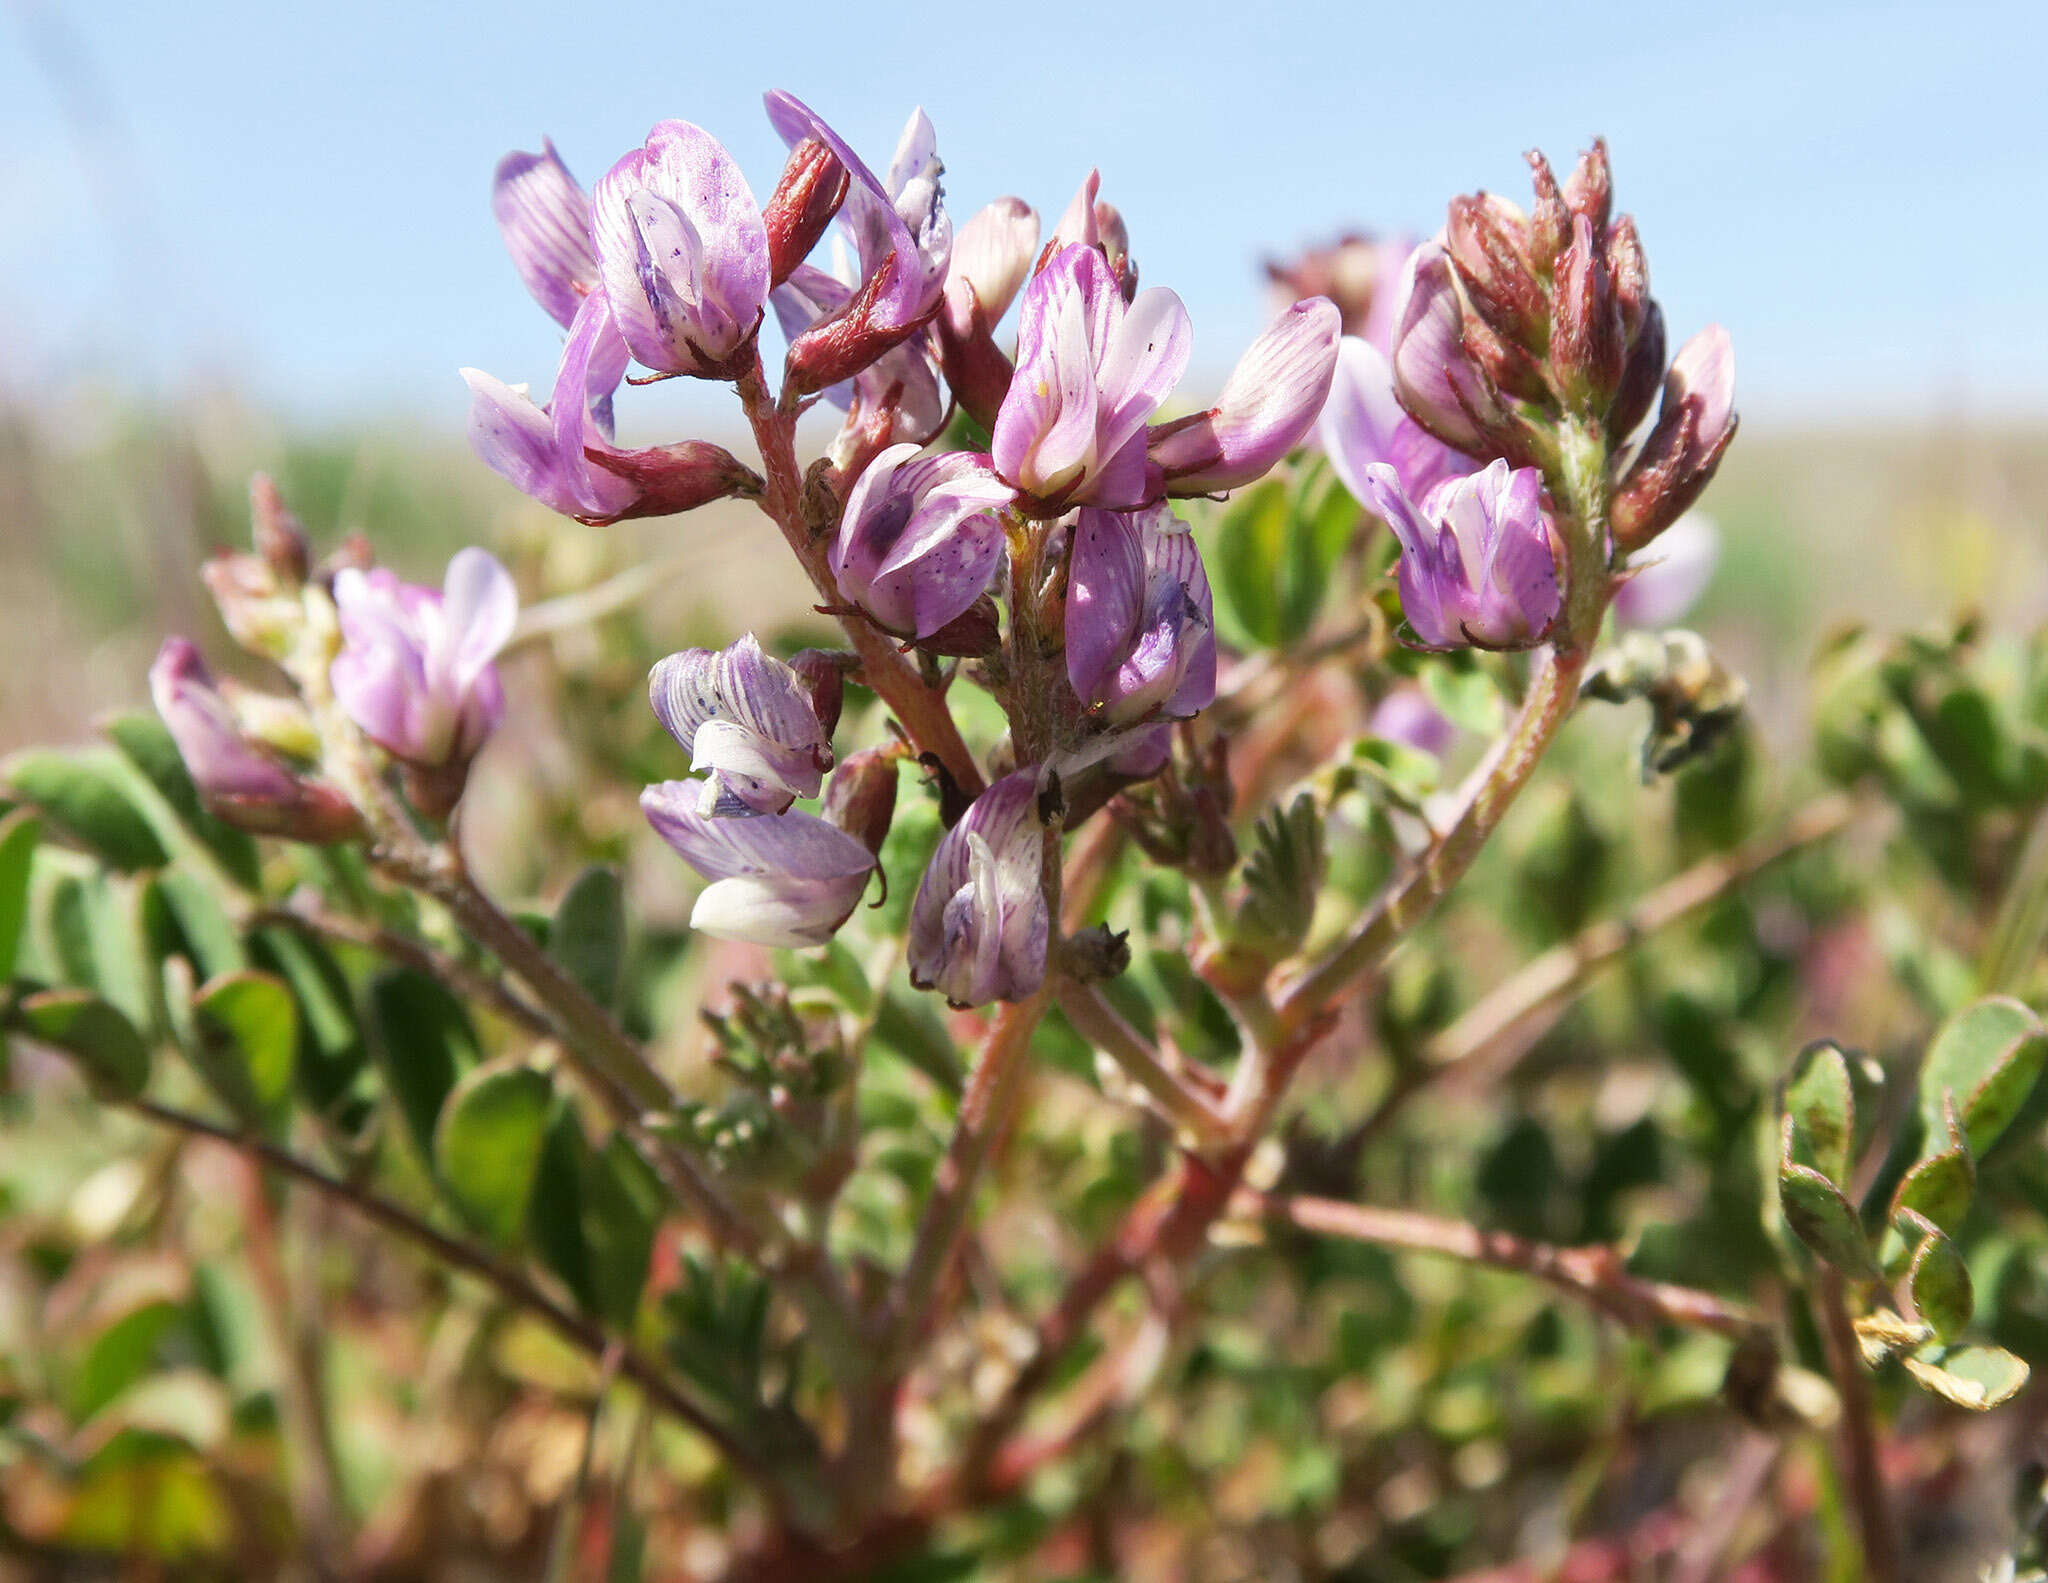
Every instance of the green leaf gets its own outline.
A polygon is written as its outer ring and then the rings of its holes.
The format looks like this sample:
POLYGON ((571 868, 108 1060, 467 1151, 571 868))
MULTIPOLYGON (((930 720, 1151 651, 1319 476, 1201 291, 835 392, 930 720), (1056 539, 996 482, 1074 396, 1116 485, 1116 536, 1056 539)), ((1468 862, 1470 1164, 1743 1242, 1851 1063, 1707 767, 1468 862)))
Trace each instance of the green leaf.
POLYGON ((97 1095, 110 1102, 123 1102, 137 1097, 147 1085, 150 1065, 149 1050, 131 1022, 111 1003, 83 989, 57 989, 27 996, 17 1007, 18 1022, 31 1036, 75 1058, 97 1095))
POLYGON ((1900 1361, 1920 1385, 1960 1407, 1981 1411, 1997 1407, 2018 1394, 2030 1374, 2027 1363, 1996 1346, 1967 1346, 1958 1348, 1930 1348, 1900 1361))
POLYGON ((1931 1138, 1944 1137, 1943 1098, 1952 1091, 1973 1157, 1982 1158, 2025 1103, 2048 1057, 2048 1029, 2030 1008, 2010 997, 1992 997, 1968 1006, 1951 1017, 1935 1035, 1920 1076, 1920 1109, 1931 1138))
POLYGON ((168 853, 145 816, 121 788, 108 763, 112 755, 30 749, 0 763, 0 777, 25 801, 41 809, 49 821, 112 867, 124 871, 160 867, 168 861, 168 853))
POLYGON ((654 1232, 668 1201, 659 1179, 628 1139, 616 1132, 602 1149, 590 1156, 582 1184, 583 1234, 590 1261, 592 1289, 597 1311, 621 1330, 631 1327, 647 1277, 654 1232))
POLYGON ((70 1379, 65 1394, 67 1410, 75 1422, 87 1421, 140 1380, 150 1367, 161 1339, 181 1314, 178 1305, 163 1298, 139 1304, 118 1316, 93 1338, 70 1379))
POLYGON ((437 980, 409 969, 387 969, 378 973, 369 986, 367 1023, 373 1055, 423 1160, 433 1162, 435 1138, 441 1109, 461 1070, 475 1064, 477 1043, 464 1009, 437 980))
POLYGON ((1788 1161, 1779 1170, 1780 1199, 1786 1222, 1801 1241, 1842 1273, 1857 1280, 1873 1280, 1881 1278, 1856 1213, 1838 1187, 1817 1171, 1788 1161))
POLYGON ((1794 1163, 1808 1164, 1838 1186, 1848 1183, 1855 1124, 1853 1090, 1846 1060, 1838 1046, 1824 1041, 1807 1047, 1804 1068, 1785 1092, 1785 1111, 1793 1124, 1794 1163))
POLYGON ((1964 1259, 1948 1236, 1929 1226, 1913 1256, 1906 1283, 1917 1315, 1945 1343, 1967 1326, 1975 1308, 1972 1284, 1964 1259))
POLYGON ((1237 648, 1277 647, 1281 641, 1282 621, 1279 605, 1278 570, 1283 556, 1289 516, 1285 484, 1278 478, 1269 478, 1238 494, 1218 518, 1203 557, 1213 576, 1216 610, 1225 635, 1237 648))
POLYGON ((1966 1149, 1953 1148, 1918 1162, 1901 1180, 1893 1198, 1889 1217, 1896 1219, 1903 1211, 1918 1214, 1943 1232, 1953 1236, 1968 1213, 1975 1184, 1975 1168, 1966 1149))
POLYGON ((13 977, 27 920, 33 854, 41 833, 41 820, 29 809, 17 809, 0 819, 0 984, 13 977))
POLYGON ((194 873, 174 868, 156 876, 151 886, 152 896, 145 896, 145 907, 159 901, 173 932, 173 938, 160 942, 160 955, 174 949, 188 956, 201 980, 247 969, 250 963, 244 943, 211 885, 194 873))
POLYGON ((443 1187, 466 1221, 501 1247, 515 1243, 526 1223, 544 1147, 554 1095, 548 1077, 529 1067, 501 1067, 472 1070, 451 1092, 440 1119, 435 1148, 443 1187))
POLYGON ((287 981, 299 1006, 300 1042, 294 1066, 294 1083, 304 1100, 320 1115, 337 1121, 336 1106, 351 1091, 368 1058, 367 1044, 358 1021, 347 977, 324 945, 288 927, 270 926, 259 932, 254 942, 262 966, 287 981))
POLYGON ((248 891, 256 890, 260 877, 260 856, 253 837, 226 824, 206 812, 169 731, 155 715, 136 712, 112 718, 101 726, 105 734, 158 793, 183 826, 216 859, 228 877, 248 891))
POLYGON ((964 1087, 960 1052, 933 1003, 934 996, 908 994, 893 988, 884 993, 878 1006, 870 1037, 870 1046, 896 1055, 932 1081, 942 1093, 956 1097, 964 1087))
POLYGON ((592 998, 607 1007, 617 1004, 626 947, 626 931, 622 889, 616 870, 594 865, 578 876, 564 895, 551 921, 546 948, 592 998))
POLYGON ((1419 678, 1424 691, 1438 710, 1457 727, 1487 739, 1499 732, 1505 713, 1500 691, 1490 675, 1467 657, 1462 665, 1448 656, 1432 657, 1420 667, 1419 678))
POLYGON ((528 1234, 542 1261, 569 1289, 584 1310, 594 1312, 598 1306, 583 1229, 584 1178, 591 1169, 590 1150, 574 1108, 566 1098, 557 1098, 546 1127, 529 1200, 528 1234))
POLYGON ((284 982, 265 973, 242 971, 211 979, 197 990, 193 999, 193 1058, 202 1075, 225 1105, 246 1123, 255 1123, 275 1110, 290 1094, 299 1034, 297 1005, 284 982))

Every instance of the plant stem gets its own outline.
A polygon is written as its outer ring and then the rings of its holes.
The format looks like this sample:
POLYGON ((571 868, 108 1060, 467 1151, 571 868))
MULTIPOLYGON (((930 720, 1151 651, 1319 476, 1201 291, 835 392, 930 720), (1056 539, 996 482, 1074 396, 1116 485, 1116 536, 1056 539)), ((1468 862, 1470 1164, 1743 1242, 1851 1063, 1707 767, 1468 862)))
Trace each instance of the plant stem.
MULTIPOLYGON (((737 390, 761 455, 766 488, 758 505, 777 525, 827 607, 838 609, 844 602, 829 562, 828 538, 815 533, 803 518, 803 476, 795 456, 794 435, 796 412, 772 399, 757 350, 751 367, 737 380, 737 390)), ((975 796, 985 787, 980 771, 961 737, 941 691, 929 686, 882 631, 857 615, 840 615, 840 624, 861 662, 861 679, 889 705, 918 749, 935 755, 964 792, 975 796)))
POLYGON ((1231 1205, 1233 1213, 1320 1234, 1447 1257, 1540 1278, 1631 1329, 1668 1325, 1708 1330, 1741 1341, 1768 1330, 1762 1318, 1748 1308, 1700 1290, 1641 1279, 1627 1273, 1620 1254, 1610 1246, 1559 1247, 1420 1213, 1352 1204, 1317 1197, 1271 1195, 1241 1189, 1231 1205))
MULTIPOLYGON (((376 1224, 419 1245, 446 1266, 482 1280, 511 1305, 535 1315, 573 1345, 597 1359, 617 1343, 600 1326, 556 1302, 520 1270, 480 1248, 439 1231, 414 1212, 330 1173, 281 1147, 145 1098, 128 1103, 133 1112, 158 1124, 218 1142, 350 1208, 376 1224)), ((752 1451, 675 1387, 661 1368, 636 1350, 621 1348, 619 1369, 653 1400, 701 1434, 752 1479, 773 1485, 768 1470, 752 1451)))
POLYGON ((1228 1120, 1216 1104, 1189 1084, 1115 1009, 1097 987, 1062 977, 1057 990, 1058 1002, 1077 1032, 1116 1063, 1123 1073, 1151 1096, 1169 1122, 1204 1145, 1222 1143, 1231 1136, 1228 1120))
POLYGON ((1844 1281, 1830 1266, 1817 1270, 1814 1294, 1828 1366, 1841 1403, 1841 1436, 1847 1462, 1851 1499, 1857 1515, 1866 1583, 1901 1583, 1899 1540, 1888 1501, 1879 1453, 1878 1429, 1859 1347, 1846 1304, 1844 1281))

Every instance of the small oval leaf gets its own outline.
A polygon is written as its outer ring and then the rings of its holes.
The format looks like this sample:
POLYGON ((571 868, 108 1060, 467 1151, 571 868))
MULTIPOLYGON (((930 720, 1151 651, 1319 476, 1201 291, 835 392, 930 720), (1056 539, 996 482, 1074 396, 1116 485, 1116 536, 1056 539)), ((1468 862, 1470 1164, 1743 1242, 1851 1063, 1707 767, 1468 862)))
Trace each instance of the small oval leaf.
POLYGON ((121 788, 111 768, 94 753, 72 754, 35 748, 15 755, 0 765, 0 777, 25 801, 41 809, 50 821, 112 867, 126 871, 163 866, 169 856, 150 823, 121 788))
POLYGON ((1780 1199, 1786 1222, 1803 1243, 1845 1275, 1857 1280, 1874 1280, 1880 1277, 1856 1213, 1838 1187, 1810 1167, 1788 1163, 1779 1168, 1780 1199))
POLYGON ((255 1122, 274 1110, 290 1093, 299 1035, 297 1005, 285 983, 267 974, 246 970, 214 978, 200 987, 192 999, 193 1060, 223 1103, 245 1122, 255 1122))
POLYGON ((1852 1156, 1855 1120, 1853 1090, 1848 1066, 1840 1047, 1825 1041, 1810 1046, 1803 1052, 1804 1066, 1785 1092, 1785 1112, 1794 1124, 1794 1163, 1810 1165, 1838 1186, 1847 1185, 1852 1156))
POLYGON ((436 1158, 443 1187, 467 1222, 502 1247, 516 1242, 526 1222, 546 1138, 553 1101, 553 1087, 545 1075, 529 1067, 475 1069, 456 1085, 443 1109, 436 1138, 436 1158))
POLYGON ((0 984, 13 976, 28 915, 33 854, 41 833, 41 821, 31 809, 16 809, 0 819, 0 984))
POLYGON ((1944 1137, 1944 1097, 1952 1093, 1973 1155, 1981 1159, 2020 1110, 2039 1077, 2048 1051, 2048 1031, 2033 1010, 2017 1000, 2003 996, 1984 999, 1959 1011, 1944 1024, 1932 1041, 1920 1078, 1920 1107, 1930 1138, 1944 1137))
POLYGON ((617 871, 603 866, 592 866, 579 875, 564 895, 555 912, 547 936, 547 949, 594 1000, 608 1008, 616 1004, 621 984, 626 940, 623 894, 617 871))
POLYGON ((109 1002, 83 989, 56 989, 28 996, 17 1007, 20 1024, 29 1035, 74 1057, 96 1093, 110 1102, 123 1102, 137 1097, 147 1085, 150 1064, 148 1049, 132 1023, 109 1002))
POLYGON ((1900 1360, 1913 1378, 1925 1388, 1956 1405, 1976 1411, 1990 1410, 2013 1398, 2023 1388, 2030 1373, 2027 1363, 1996 1346, 1969 1346, 1957 1348, 1932 1348, 1900 1360))
POLYGON ((1950 1149, 1919 1162, 1903 1177, 1894 1195, 1889 1218, 1896 1219, 1904 1211, 1914 1211, 1945 1233, 1954 1236, 1968 1212, 1974 1190, 1975 1172, 1969 1153, 1960 1149, 1950 1149))

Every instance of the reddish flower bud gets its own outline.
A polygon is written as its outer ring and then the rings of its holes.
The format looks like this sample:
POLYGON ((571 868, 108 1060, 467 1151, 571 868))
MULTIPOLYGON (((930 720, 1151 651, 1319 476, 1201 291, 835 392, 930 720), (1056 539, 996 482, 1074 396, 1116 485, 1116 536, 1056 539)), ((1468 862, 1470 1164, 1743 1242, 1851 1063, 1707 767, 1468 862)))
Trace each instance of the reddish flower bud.
POLYGON ((1574 218, 1583 218, 1590 224, 1596 237, 1605 234, 1610 220, 1612 179, 1605 140, 1596 137, 1591 148, 1583 152, 1571 175, 1565 182, 1562 195, 1564 203, 1574 218))
POLYGON ((1647 317, 1634 336, 1623 376, 1607 414, 1607 428, 1611 443, 1618 446, 1626 442, 1642 424, 1656 398, 1666 365, 1667 345, 1664 318, 1660 306, 1652 299, 1647 305, 1647 317))
POLYGON ((310 573, 311 559, 307 536, 302 524, 285 505, 273 480, 267 474, 257 473, 251 477, 250 489, 255 551, 282 584, 291 588, 303 585, 310 573))
POLYGON ((1548 332, 1549 307, 1542 287, 1524 256, 1529 232, 1527 218, 1509 201, 1483 193, 1451 201, 1444 243, 1473 310, 1504 339, 1541 346, 1548 332))
POLYGON ((889 747, 864 750, 851 756, 834 771, 827 785, 821 812, 826 821, 860 841, 870 851, 878 856, 892 824, 898 790, 898 748, 889 747))
POLYGON ((1612 504, 1611 523, 1618 547, 1635 550, 1653 539, 1693 504, 1711 479, 1736 430, 1738 420, 1733 408, 1733 353, 1727 332, 1717 324, 1697 334, 1680 350, 1665 381, 1658 420, 1621 481, 1612 504))
POLYGON ((1621 382, 1626 356, 1620 309, 1613 290, 1606 254, 1590 221, 1583 214, 1574 217, 1572 240, 1560 258, 1554 285, 1550 364, 1555 389, 1568 405, 1603 414, 1621 382))
POLYGON ((726 497, 752 498, 760 495, 764 487, 762 479, 723 448, 709 442, 689 441, 627 452, 605 445, 586 445, 583 454, 589 463, 633 485, 638 492, 624 509, 609 516, 583 519, 601 524, 636 518, 677 514, 726 497))
POLYGON ((806 259, 843 204, 851 177, 844 164, 822 140, 807 136, 792 151, 779 182, 763 212, 768 239, 771 286, 780 284, 806 259))
POLYGON ((1558 257, 1570 239, 1571 216, 1547 158, 1539 151, 1531 150, 1526 156, 1531 169, 1535 203, 1531 218, 1527 254, 1532 267, 1546 275, 1554 270, 1558 257))
POLYGON ((836 729, 843 707, 843 683, 846 672, 858 666, 858 656, 842 651, 805 649, 792 656, 788 663, 808 697, 823 734, 828 741, 836 729))
POLYGON ((1625 338, 1632 346, 1639 335, 1653 306, 1647 260, 1632 216, 1622 215, 1608 230, 1605 243, 1612 286, 1619 309, 1625 338))

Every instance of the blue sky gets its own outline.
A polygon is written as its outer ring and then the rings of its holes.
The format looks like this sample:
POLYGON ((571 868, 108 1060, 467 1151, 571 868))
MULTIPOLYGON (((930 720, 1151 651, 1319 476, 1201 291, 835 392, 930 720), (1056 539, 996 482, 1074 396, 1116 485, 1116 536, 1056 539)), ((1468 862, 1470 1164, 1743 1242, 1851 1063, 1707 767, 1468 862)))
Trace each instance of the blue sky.
MULTIPOLYGON (((586 184, 663 116, 697 120, 724 140, 765 196, 783 154, 759 110, 763 88, 788 86, 880 162, 913 103, 935 119, 955 218, 1010 190, 1056 213, 1091 163, 1127 216, 1146 281, 1180 290, 1195 321, 1197 371, 1214 381, 1264 319, 1258 257, 1354 225, 1433 230, 1449 195, 1482 187, 1523 194, 1522 149, 1540 145, 1563 163, 1596 130, 1611 139, 1622 206, 1637 214, 1669 322, 1680 336, 1717 317, 1735 334, 1744 410, 1754 419, 2048 413, 2048 100, 2039 73, 2048 27, 2037 5, 1530 5, 1180 4, 818 5, 801 0, 574 7, 508 0, 494 5, 8 0, 0 25, 0 391, 224 381, 311 424, 384 414, 455 427, 465 406, 459 364, 544 383, 558 342, 500 253, 485 197, 497 155, 550 133, 586 184)), ((721 391, 661 391, 670 406, 716 403, 721 391)))

